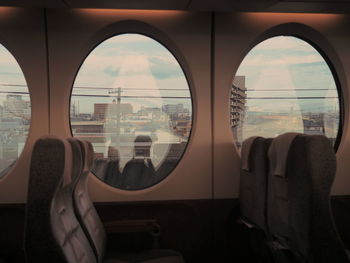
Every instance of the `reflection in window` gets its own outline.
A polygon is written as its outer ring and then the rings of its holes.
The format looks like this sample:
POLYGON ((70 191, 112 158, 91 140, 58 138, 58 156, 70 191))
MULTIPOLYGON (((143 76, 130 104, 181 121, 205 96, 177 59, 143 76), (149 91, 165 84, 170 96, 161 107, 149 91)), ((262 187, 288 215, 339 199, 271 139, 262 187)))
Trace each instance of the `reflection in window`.
POLYGON ((167 176, 175 167, 184 152, 190 133, 192 122, 192 108, 190 92, 185 76, 179 64, 175 58, 166 48, 156 41, 148 37, 138 34, 122 34, 106 40, 93 50, 83 63, 77 75, 72 92, 70 109, 71 127, 73 135, 81 139, 90 141, 93 145, 95 154, 93 173, 103 181, 112 186, 123 189, 133 190, 145 188, 158 182, 167 176))
POLYGON ((5 47, 0 44, 0 125, 0 178, 3 177, 12 166, 20 155, 24 147, 27 138, 30 125, 31 113, 30 97, 24 76, 16 60, 5 47))
POLYGON ((309 134, 325 134, 334 145, 337 136, 340 116, 338 94, 335 81, 328 65, 316 49, 306 42, 298 38, 289 36, 279 36, 265 40, 253 48, 247 55, 241 64, 233 81, 230 93, 230 117, 232 130, 239 149, 242 141, 251 136, 273 137, 286 132, 297 132, 309 134))

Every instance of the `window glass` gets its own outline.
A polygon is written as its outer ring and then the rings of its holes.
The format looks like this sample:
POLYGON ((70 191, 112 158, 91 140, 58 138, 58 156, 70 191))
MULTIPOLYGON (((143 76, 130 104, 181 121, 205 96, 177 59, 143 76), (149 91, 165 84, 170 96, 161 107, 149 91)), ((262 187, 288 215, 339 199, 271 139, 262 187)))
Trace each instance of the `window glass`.
POLYGON ((142 189, 155 184, 163 179, 173 170, 183 154, 189 138, 192 122, 192 108, 190 91, 185 75, 175 57, 162 45, 153 39, 143 35, 130 33, 115 36, 104 41, 93 50, 85 60, 77 75, 72 92, 70 108, 71 129, 74 136, 92 142, 94 149, 94 166, 92 170, 95 175, 109 185, 122 189, 131 190, 142 189))
POLYGON ((315 48, 308 43, 298 38, 290 36, 278 36, 266 40, 255 46, 247 55, 242 62, 233 81, 230 92, 230 118, 232 130, 238 148, 240 148, 242 141, 251 136, 273 137, 286 132, 297 132, 309 134, 322 134, 328 137, 334 146, 338 132, 340 115, 339 108, 339 101, 337 87, 331 71, 327 63, 315 48))
POLYGON ((0 44, 0 140, 1 144, 0 149, 0 178, 3 177, 12 166, 20 155, 24 147, 27 138, 30 125, 31 115, 31 107, 28 89, 24 76, 20 67, 15 59, 11 54, 4 46, 0 44))

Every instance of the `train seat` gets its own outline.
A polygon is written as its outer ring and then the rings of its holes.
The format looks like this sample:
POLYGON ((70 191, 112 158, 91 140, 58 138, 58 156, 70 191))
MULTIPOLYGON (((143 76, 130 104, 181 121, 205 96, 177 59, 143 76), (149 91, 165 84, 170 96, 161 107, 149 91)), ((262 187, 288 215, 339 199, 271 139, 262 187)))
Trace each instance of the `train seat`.
POLYGON ((295 133, 286 133, 275 138, 272 143, 268 152, 269 164, 267 207, 267 225, 273 240, 275 250, 273 254, 276 262, 315 262, 320 263, 333 262, 342 263, 349 262, 346 252, 334 225, 330 204, 330 190, 335 176, 336 160, 334 151, 328 138, 322 135, 307 135, 295 133))
MULTIPOLYGON (((94 250, 99 262, 117 263, 138 262, 156 263, 160 262, 169 263, 180 263, 184 261, 180 253, 172 250, 158 249, 143 250, 139 252, 122 254, 114 251, 106 251, 106 234, 103 225, 91 200, 88 193, 87 184, 87 179, 91 169, 93 161, 93 148, 91 143, 87 141, 79 141, 83 157, 83 163, 84 163, 80 178, 75 187, 74 192, 74 201, 76 214, 94 250)), ((78 141, 77 139, 69 139, 69 141, 74 140, 78 141)))
POLYGON ((269 258, 265 244, 268 237, 268 231, 266 223, 266 189, 268 169, 267 154, 268 149, 271 143, 272 139, 266 139, 262 137, 250 137, 244 141, 242 146, 239 197, 241 215, 239 222, 244 226, 243 235, 247 236, 249 249, 251 249, 255 257, 255 262, 268 262, 269 258))
POLYGON ((105 172, 106 174, 105 181, 108 185, 116 187, 121 187, 122 183, 122 179, 120 169, 119 160, 120 159, 116 158, 108 161, 107 166, 107 168, 105 172))
POLYGON ((72 195, 73 191, 72 184, 80 175, 82 163, 79 143, 73 143, 69 144, 67 141, 52 137, 42 137, 36 141, 33 150, 31 159, 26 211, 25 242, 25 248, 27 263, 38 263, 45 262, 60 263, 64 262, 75 263, 79 262, 90 263, 96 263, 96 259, 93 251, 81 227, 74 214, 72 195))

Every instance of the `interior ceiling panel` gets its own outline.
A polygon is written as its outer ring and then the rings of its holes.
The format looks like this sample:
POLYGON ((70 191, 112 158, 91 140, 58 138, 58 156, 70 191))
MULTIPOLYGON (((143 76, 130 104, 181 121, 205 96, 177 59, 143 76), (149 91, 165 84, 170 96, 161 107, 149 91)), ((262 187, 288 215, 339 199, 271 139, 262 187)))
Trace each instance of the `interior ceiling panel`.
POLYGON ((29 7, 48 8, 58 8, 67 7, 67 5, 65 5, 64 0, 0 0, 0 6, 10 6, 25 7, 29 7))
POLYGON ((255 12, 291 12, 314 13, 350 13, 350 0, 0 0, 0 6, 38 7, 45 8, 58 8, 62 7, 81 8, 99 8, 122 9, 143 9, 166 10, 187 10, 191 11, 224 12, 240 11, 255 12))
POLYGON ((65 1, 69 7, 74 7, 85 8, 83 7, 92 8, 105 8, 128 9, 151 9, 174 10, 186 10, 190 0, 65 0, 65 1))
POLYGON ((192 0, 189 6, 189 10, 200 11, 216 11, 220 12, 235 11, 262 12, 286 12, 317 13, 348 13, 350 9, 350 0, 335 1, 329 0, 257 0, 234 0, 236 1, 228 0, 192 0))
POLYGON ((261 11, 266 9, 279 2, 276 0, 234 0, 236 1, 228 0, 192 0, 189 6, 189 10, 202 11, 218 11, 222 12, 229 11, 261 11))

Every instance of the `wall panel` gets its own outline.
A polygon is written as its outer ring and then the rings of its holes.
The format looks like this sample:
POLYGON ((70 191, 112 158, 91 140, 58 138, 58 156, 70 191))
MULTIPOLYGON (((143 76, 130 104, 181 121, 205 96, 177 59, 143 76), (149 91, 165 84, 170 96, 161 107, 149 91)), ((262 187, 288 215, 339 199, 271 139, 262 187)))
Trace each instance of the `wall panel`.
POLYGON ((211 198, 211 145, 210 56, 210 42, 211 16, 207 13, 193 13, 174 11, 148 11, 85 9, 56 10, 50 9, 48 13, 50 76, 51 98, 50 102, 51 108, 50 114, 51 133, 63 138, 71 136, 69 121, 69 105, 71 88, 80 65, 91 50, 103 40, 119 33, 131 32, 147 34, 164 44, 177 58, 183 67, 191 88, 193 97, 193 126, 189 144, 183 158, 173 172, 160 183, 148 189, 137 191, 124 191, 113 188, 105 184, 92 175, 90 177, 90 192, 94 201, 139 200, 197 199, 206 198, 211 198))
MULTIPOLYGON (((349 89, 348 84, 350 76, 348 73, 350 68, 349 53, 350 38, 348 32, 350 21, 348 16, 331 14, 299 14, 277 13, 217 13, 215 21, 215 70, 214 115, 214 198, 222 198, 237 197, 238 193, 240 161, 240 156, 235 147, 229 121, 229 89, 236 71, 245 56, 256 44, 269 37, 283 34, 300 36, 313 42, 321 48, 331 60, 339 78, 344 98, 344 105, 349 105, 349 89)), ((349 186, 347 177, 350 171, 348 164, 350 160, 349 133, 348 127, 349 121, 349 107, 344 108, 344 129, 342 139, 337 154, 338 166, 336 178, 333 188, 333 194, 342 194, 349 193, 349 186)))
POLYGON ((33 144, 37 138, 43 135, 47 135, 49 131, 48 97, 47 74, 44 11, 43 9, 27 9, 4 7, 0 7, 0 43, 4 45, 12 54, 16 59, 20 66, 24 74, 30 94, 31 102, 31 125, 27 142, 21 155, 10 171, 0 181, 0 203, 23 203, 26 199, 28 175, 29 175, 30 158, 33 144))

